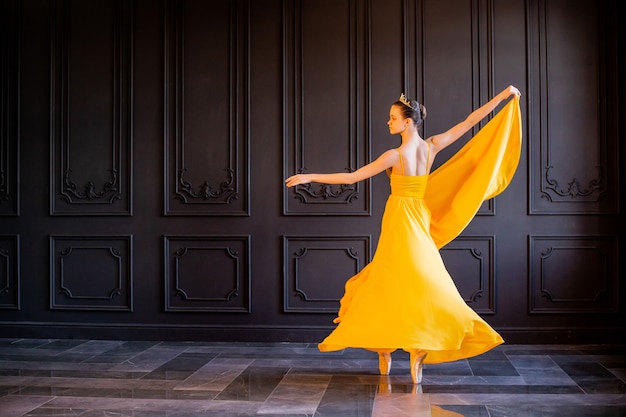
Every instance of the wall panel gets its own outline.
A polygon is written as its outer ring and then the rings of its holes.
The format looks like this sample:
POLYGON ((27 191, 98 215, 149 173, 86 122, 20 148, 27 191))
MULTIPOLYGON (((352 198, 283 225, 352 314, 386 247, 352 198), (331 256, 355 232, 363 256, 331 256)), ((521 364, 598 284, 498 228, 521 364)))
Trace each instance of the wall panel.
POLYGON ((224 236, 165 236, 165 311, 170 312, 182 311, 193 312, 251 313, 250 294, 250 236, 224 236))
MULTIPOLYGON (((369 78, 369 39, 371 32, 369 17, 369 1, 345 0, 298 0, 284 2, 283 27, 283 137, 285 177, 297 173, 326 172, 352 172, 369 161, 369 124, 368 87, 371 82, 369 78)), ((346 185, 312 184, 299 185, 284 191, 284 215, 370 215, 371 195, 369 180, 358 184, 346 185)))
POLYGON ((132 1, 93 1, 59 0, 52 3, 51 37, 50 146, 52 152, 50 168, 50 214, 55 215, 132 215, 132 209, 132 51, 132 1))
POLYGON ((54 310, 128 311, 133 311, 133 253, 132 236, 65 236, 55 235, 50 237, 50 308, 54 310))
POLYGON ((573 3, 541 0, 532 0, 528 2, 529 86, 529 97, 535 105, 529 108, 531 114, 529 127, 531 176, 530 214, 572 214, 615 213, 618 208, 617 115, 612 109, 617 105, 615 89, 616 77, 616 56, 614 40, 607 39, 606 28, 611 27, 604 2, 577 1, 573 3))
POLYGON ((339 308, 339 301, 344 291, 345 280, 356 274, 370 261, 371 253, 371 236, 349 236, 283 236, 284 264, 284 311, 291 313, 336 313, 339 308))
POLYGON ((21 305, 20 286, 21 282, 20 265, 20 245, 19 236, 0 235, 0 309, 10 309, 19 310, 21 305))
POLYGON ((530 247, 530 313, 579 313, 584 314, 614 312, 618 312, 618 295, 617 238, 609 236, 534 236, 529 237, 530 247))
MULTIPOLYGON (((493 0, 454 0, 446 3, 434 2, 420 2, 421 10, 418 6, 417 19, 421 19, 421 44, 422 56, 417 58, 421 60, 418 102, 420 98, 432 115, 425 120, 423 130, 425 138, 445 131, 465 119, 471 112, 485 103, 496 94, 494 63, 495 59, 494 39, 493 0)), ((490 118, 486 118, 475 126, 459 140, 438 154, 433 169, 437 168, 461 148, 490 118)), ((488 200, 479 209, 478 215, 495 216, 495 200, 488 200)))
POLYGON ((20 4, 17 0, 0 2, 0 157, 0 216, 19 216, 20 198, 19 180, 20 170, 19 166, 20 120, 20 4))
POLYGON ((226 215, 237 216, 249 214, 249 168, 248 93, 249 76, 248 5, 246 1, 214 1, 208 9, 205 2, 190 0, 167 0, 166 5, 165 50, 165 189, 165 215, 226 215))
POLYGON ((469 306, 479 313, 484 314, 496 314, 495 307, 496 303, 495 296, 495 236, 460 236, 442 249, 441 255, 447 268, 462 296, 469 306))

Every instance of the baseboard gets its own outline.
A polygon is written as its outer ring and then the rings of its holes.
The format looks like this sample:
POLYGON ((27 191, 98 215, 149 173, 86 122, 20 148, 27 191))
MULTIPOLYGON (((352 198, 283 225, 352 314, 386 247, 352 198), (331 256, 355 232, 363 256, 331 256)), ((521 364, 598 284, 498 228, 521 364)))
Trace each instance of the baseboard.
MULTIPOLYGON (((273 325, 224 326, 210 325, 183 325, 106 323, 62 323, 40 322, 0 322, 0 336, 6 338, 89 339, 112 340, 143 340, 188 341, 241 342, 276 343, 284 342, 317 343, 332 331, 332 326, 295 326, 273 325)), ((509 344, 626 344, 626 327, 562 328, 543 328, 510 327, 496 329, 509 344)))
POLYGON ((213 325, 184 325, 108 323, 62 323, 40 322, 0 322, 0 337, 7 338, 83 339, 88 340, 152 340, 175 341, 253 342, 277 343, 286 342, 316 343, 321 340, 332 331, 333 327, 329 326, 317 326, 239 325, 235 326, 213 325))
POLYGON ((502 336, 506 343, 515 344, 626 344, 626 327, 598 327, 564 328, 558 327, 542 328, 511 327, 507 328, 495 328, 502 336))

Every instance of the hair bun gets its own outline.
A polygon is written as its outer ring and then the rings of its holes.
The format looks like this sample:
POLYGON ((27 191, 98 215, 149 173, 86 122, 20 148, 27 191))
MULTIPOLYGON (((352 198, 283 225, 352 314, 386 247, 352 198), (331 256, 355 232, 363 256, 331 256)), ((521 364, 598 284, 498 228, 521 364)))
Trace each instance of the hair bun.
POLYGON ((423 120, 427 117, 427 112, 425 106, 423 104, 419 104, 419 110, 422 121, 423 120))

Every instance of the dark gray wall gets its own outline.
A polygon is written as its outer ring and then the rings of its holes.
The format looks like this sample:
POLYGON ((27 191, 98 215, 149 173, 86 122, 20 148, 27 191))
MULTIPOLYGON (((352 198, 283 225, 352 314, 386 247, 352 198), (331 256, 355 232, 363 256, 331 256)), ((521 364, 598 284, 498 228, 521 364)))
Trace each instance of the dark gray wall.
MULTIPOLYGON (((132 338, 284 341, 317 341, 329 331, 346 280, 374 256, 381 217, 389 186, 384 174, 354 186, 284 188, 282 179, 294 172, 354 170, 400 142, 386 128, 389 106, 402 91, 426 104, 429 114, 423 129, 426 136, 444 131, 510 83, 522 90, 523 150, 518 172, 508 190, 485 205, 464 233, 441 252, 465 300, 511 342, 618 342, 624 335, 626 289, 619 279, 625 224, 619 187, 624 149, 619 139, 626 118, 617 98, 624 95, 624 37, 616 1, 528 0, 280 0, 246 1, 6 0, 1 2, 0 261, 0 335, 11 337, 132 338)), ((469 138, 469 134, 436 162, 440 164, 469 138)))

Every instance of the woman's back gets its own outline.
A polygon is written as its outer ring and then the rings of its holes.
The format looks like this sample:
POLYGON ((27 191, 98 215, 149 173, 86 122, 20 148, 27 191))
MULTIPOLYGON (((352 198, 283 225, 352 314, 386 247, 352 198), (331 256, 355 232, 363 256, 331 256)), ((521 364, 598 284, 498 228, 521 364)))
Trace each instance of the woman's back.
POLYGON ((392 170, 392 173, 397 175, 414 176, 420 176, 429 174, 432 164, 431 145, 429 142, 418 139, 422 143, 414 144, 405 144, 396 149, 400 157, 399 163, 395 164, 392 170))

